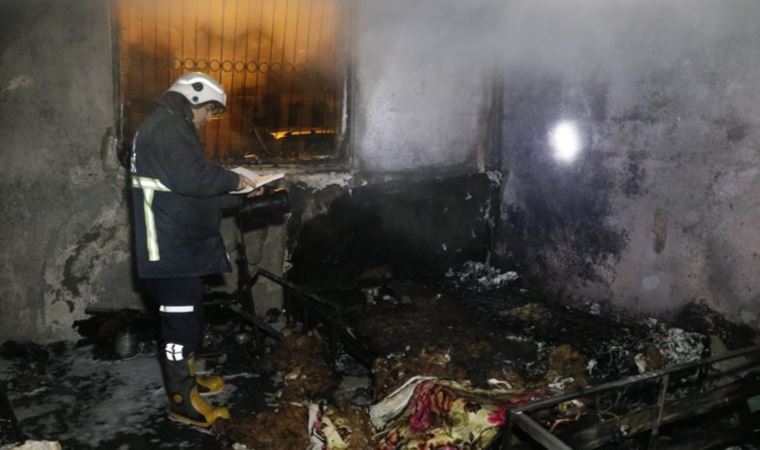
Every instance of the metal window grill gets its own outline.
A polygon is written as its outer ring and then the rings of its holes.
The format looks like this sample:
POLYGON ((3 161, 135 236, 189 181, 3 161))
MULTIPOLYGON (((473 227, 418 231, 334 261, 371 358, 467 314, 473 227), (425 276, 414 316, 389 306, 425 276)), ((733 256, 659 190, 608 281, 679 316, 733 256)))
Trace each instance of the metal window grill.
POLYGON ((340 157, 341 120, 345 61, 340 40, 343 20, 339 0, 115 0, 119 37, 123 140, 129 143, 140 122, 153 110, 153 104, 177 77, 188 71, 204 72, 220 80, 228 94, 227 112, 221 118, 210 123, 201 130, 207 156, 222 162, 259 161, 265 162, 328 161, 340 157))

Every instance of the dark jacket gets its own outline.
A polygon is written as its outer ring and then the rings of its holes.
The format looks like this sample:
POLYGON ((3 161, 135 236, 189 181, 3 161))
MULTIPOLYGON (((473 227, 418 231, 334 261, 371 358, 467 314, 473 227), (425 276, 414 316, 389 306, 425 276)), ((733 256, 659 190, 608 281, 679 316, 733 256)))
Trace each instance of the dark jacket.
POLYGON ((134 138, 130 164, 136 251, 139 278, 167 278, 203 275, 230 271, 230 265, 220 233, 222 195, 238 187, 238 175, 205 160, 200 139, 192 122, 192 111, 187 101, 181 95, 171 92, 164 95, 158 106, 143 122, 134 138))

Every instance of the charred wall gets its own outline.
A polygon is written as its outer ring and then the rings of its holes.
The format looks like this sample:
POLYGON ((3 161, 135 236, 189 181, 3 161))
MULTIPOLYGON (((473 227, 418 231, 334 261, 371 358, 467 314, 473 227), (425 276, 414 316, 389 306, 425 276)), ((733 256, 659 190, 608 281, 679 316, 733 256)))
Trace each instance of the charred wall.
POLYGON ((754 24, 760 16, 760 3, 740 1, 718 4, 672 0, 655 4, 651 2, 584 2, 569 10, 560 2, 516 2, 504 12, 509 36, 531 45, 516 49, 504 59, 505 94, 504 145, 505 164, 510 171, 505 190, 501 254, 518 262, 531 274, 553 282, 555 288, 575 297, 610 301, 630 309, 658 312, 670 311, 690 301, 704 301, 732 317, 757 327, 760 309, 757 282, 760 271, 757 192, 760 187, 758 145, 760 138, 758 31, 754 24), (562 164, 552 158, 548 132, 560 118, 577 121, 585 142, 581 154, 573 164, 562 164))
POLYGON ((545 277, 558 279, 558 288, 571 282, 600 280, 599 266, 617 258, 627 243, 625 230, 610 225, 611 207, 611 190, 615 185, 615 174, 605 166, 603 155, 591 148, 570 166, 559 165, 553 157, 547 141, 551 128, 565 117, 571 116, 586 124, 587 133, 594 127, 594 121, 604 112, 590 106, 584 100, 588 95, 602 94, 593 90, 593 84, 575 95, 569 92, 560 77, 537 76, 533 73, 515 73, 510 77, 505 97, 504 132, 504 145, 507 150, 504 162, 509 171, 503 216, 500 251, 506 265, 514 268, 542 284, 545 277))
POLYGON ((311 285, 354 286, 368 280, 389 279, 419 279, 442 278, 447 270, 470 260, 483 261, 488 249, 488 220, 490 181, 486 174, 419 180, 398 180, 353 188, 331 200, 325 213, 299 223, 291 233, 294 238, 289 276, 294 282, 311 285))
MULTIPOLYGON (((443 168, 458 176, 490 169, 488 161, 503 161, 504 191, 496 247, 507 267, 548 281, 566 294, 610 301, 636 309, 665 310, 699 299, 756 326, 760 305, 756 284, 760 266, 758 149, 760 138, 760 30, 760 3, 748 0, 717 3, 697 0, 575 2, 570 9, 565 1, 411 1, 350 2, 353 17, 346 119, 352 160, 341 171, 291 176, 301 195, 302 217, 267 237, 277 257, 264 257, 271 269, 289 264, 303 235, 329 236, 331 227, 352 224, 382 244, 399 239, 419 253, 477 259, 482 254, 481 237, 468 229, 480 217, 453 187, 434 179, 443 168), (546 133, 559 118, 578 121, 586 143, 577 164, 559 166, 551 157, 546 133), (492 109, 493 77, 504 88, 503 107, 492 109), (454 220, 442 211, 450 201, 465 215, 454 220), (504 109, 500 127, 490 128, 491 111, 504 109), (448 245, 450 236, 463 240, 472 239, 463 246, 448 245), (487 153, 501 141, 501 159, 487 153), (433 180, 429 186, 413 184, 411 180, 433 180), (470 249, 452 256, 457 248, 470 249)), ((3 1, 0 13, 0 200, 3 212, 0 222, 0 338, 72 338, 71 325, 89 304, 140 305, 133 287, 122 171, 112 160, 108 128, 114 126, 114 83, 107 2, 91 0, 3 1)), ((428 260, 409 262, 389 247, 353 255, 351 246, 343 246, 344 254, 362 257, 346 278, 387 258, 410 271, 428 260)), ((323 271, 321 256, 336 250, 325 243, 297 257, 323 271)), ((477 177, 457 179, 460 186, 470 186, 477 177)))
POLYGON ((42 1, 11 1, 0 4, 0 155, 0 210, 0 340, 13 339, 58 340, 76 336, 71 326, 74 320, 84 317, 84 309, 94 302, 116 307, 140 304, 132 288, 129 248, 129 235, 122 193, 124 179, 109 150, 108 128, 113 126, 113 77, 107 2, 88 0, 42 1))

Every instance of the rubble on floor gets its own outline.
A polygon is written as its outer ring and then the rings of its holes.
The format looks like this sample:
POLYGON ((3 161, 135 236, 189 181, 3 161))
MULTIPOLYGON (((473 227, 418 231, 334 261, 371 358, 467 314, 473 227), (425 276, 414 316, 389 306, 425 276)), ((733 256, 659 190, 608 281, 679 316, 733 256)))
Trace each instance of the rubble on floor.
POLYGON ((250 449, 263 450, 298 449, 306 449, 309 443, 309 434, 307 429, 309 416, 308 404, 300 403, 283 403, 271 411, 258 412, 251 417, 234 418, 230 421, 220 421, 214 424, 214 431, 229 441, 243 445, 250 449))
POLYGON ((481 291, 482 290, 491 290, 504 287, 519 278, 518 272, 512 271, 508 271, 504 272, 487 264, 473 261, 466 261, 459 270, 449 269, 445 275, 452 283, 455 287, 459 287, 481 291))
MULTIPOLYGON (((730 323, 704 305, 692 305, 668 318, 639 317, 589 303, 570 308, 513 285, 487 289, 447 285, 423 285, 389 280, 356 293, 361 302, 336 309, 355 337, 378 355, 368 368, 346 353, 348 349, 322 338, 331 335, 328 323, 302 332, 300 324, 290 323, 281 342, 255 340, 255 333, 246 323, 226 317, 210 317, 205 336, 207 368, 219 370, 229 384, 220 400, 230 405, 234 419, 219 422, 206 433, 166 421, 165 402, 150 327, 136 327, 140 339, 136 356, 127 360, 114 357, 113 335, 124 327, 119 316, 89 325, 94 336, 78 344, 39 346, 9 342, 0 347, 0 381, 7 384, 12 403, 22 405, 17 410, 19 425, 30 439, 58 439, 66 447, 159 447, 165 444, 244 449, 379 449, 416 447, 484 449, 491 445, 511 408, 539 399, 551 397, 626 376, 648 372, 708 356, 712 352, 752 345, 755 333, 730 323), (255 351, 248 358, 240 348, 255 351)), ((626 390, 614 396, 569 401, 539 415, 538 420, 554 432, 567 433, 574 427, 625 415, 657 393, 651 390, 626 390)), ((673 395, 685 398, 690 393, 674 381, 673 395)), ((475 276, 468 281, 482 286, 475 276)))
MULTIPOLYGON (((225 447, 216 435, 169 420, 166 413, 167 401, 162 382, 153 331, 150 317, 130 312, 106 312, 78 324, 85 334, 80 341, 42 345, 9 341, 0 346, 0 384, 6 386, 9 398, 25 438, 41 441, 55 439, 65 448, 195 448, 220 449, 225 447), (127 358, 118 357, 116 339, 123 324, 129 324, 136 334, 135 353, 127 358), (131 319, 122 321, 128 315, 131 319)), ((223 376, 226 385, 222 393, 208 399, 211 403, 227 405, 235 416, 246 417, 261 409, 268 380, 260 379, 258 357, 252 346, 238 345, 234 342, 234 330, 246 328, 244 323, 225 317, 219 321, 211 320, 207 332, 215 335, 220 347, 204 349, 197 359, 198 372, 213 371, 223 376)))
POLYGON ((284 382, 284 388, 276 394, 279 402, 287 402, 308 399, 332 389, 337 385, 336 376, 328 363, 323 344, 318 334, 314 331, 303 334, 284 330, 285 339, 277 347, 275 351, 265 357, 262 363, 262 369, 281 372, 284 382))
MULTIPOLYGON (((394 393, 415 377, 436 383, 455 383, 460 393, 467 391, 496 396, 500 407, 519 401, 529 392, 533 399, 576 391, 587 386, 703 358, 710 353, 710 337, 681 317, 680 328, 672 326, 673 322, 632 315, 596 304, 583 304, 578 308, 543 300, 522 288, 486 289, 478 277, 470 277, 469 282, 481 285, 473 290, 457 283, 454 289, 444 286, 425 286, 388 281, 374 287, 363 287, 364 303, 345 307, 340 312, 342 319, 351 325, 351 333, 379 354, 372 366, 373 408, 393 397, 394 393)), ((552 412, 545 413, 541 420, 554 431, 578 422, 588 423, 586 416, 607 418, 626 413, 640 405, 639 392, 629 392, 615 399, 600 398, 600 404, 587 404, 576 400, 562 404, 552 412)), ((420 418, 418 413, 427 400, 406 402, 409 408, 396 425, 375 427, 363 437, 372 442, 372 448, 383 449, 418 440, 406 427, 420 418)), ((345 438, 358 436, 354 429, 334 427, 334 423, 348 407, 355 413, 361 411, 354 405, 323 404, 324 399, 307 398, 302 403, 320 404, 330 422, 325 428, 339 428, 340 439, 322 435, 321 447, 312 441, 310 449, 371 448, 345 446, 345 438)), ((424 445, 444 445, 434 424, 444 424, 448 434, 459 419, 426 417, 425 435, 431 438, 424 445)), ((753 344, 754 333, 734 330, 730 333, 732 349, 753 344)), ((475 432, 465 440, 455 440, 465 448, 486 448, 492 441, 475 432)), ((442 394, 439 386, 436 396, 418 395, 448 404, 449 394, 442 394)), ((714 319, 712 323, 724 329, 731 323, 714 319)), ((329 290, 321 293, 329 299, 329 290)))

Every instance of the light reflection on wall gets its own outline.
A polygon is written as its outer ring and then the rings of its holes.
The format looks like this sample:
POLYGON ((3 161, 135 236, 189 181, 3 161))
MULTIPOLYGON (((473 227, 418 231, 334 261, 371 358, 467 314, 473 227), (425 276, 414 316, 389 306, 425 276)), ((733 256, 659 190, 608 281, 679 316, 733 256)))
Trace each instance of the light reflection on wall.
POLYGON ((195 70, 209 74, 220 80, 228 93, 227 114, 204 128, 201 133, 209 156, 224 159, 239 159, 252 151, 265 159, 307 158, 311 155, 288 154, 289 149, 276 146, 270 132, 289 130, 298 131, 337 129, 344 60, 340 39, 340 0, 115 0, 120 36, 122 97, 125 108, 125 139, 130 139, 133 131, 152 108, 152 102, 182 73, 195 70))

